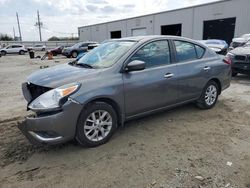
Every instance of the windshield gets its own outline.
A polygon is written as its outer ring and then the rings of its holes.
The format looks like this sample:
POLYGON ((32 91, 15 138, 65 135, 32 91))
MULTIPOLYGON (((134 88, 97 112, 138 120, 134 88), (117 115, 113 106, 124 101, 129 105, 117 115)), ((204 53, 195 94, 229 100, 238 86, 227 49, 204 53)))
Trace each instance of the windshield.
POLYGON ((244 45, 246 46, 250 46, 250 40, 244 45))
POLYGON ((72 46, 70 47, 74 48, 77 48, 83 43, 77 43, 72 46))
POLYGON ((250 34, 245 34, 240 37, 247 39, 250 39, 250 34))
POLYGON ((93 66, 91 67, 102 68, 106 68, 111 66, 123 55, 124 55, 135 42, 129 41, 109 41, 111 42, 106 42, 95 48, 84 56, 78 60, 77 64, 85 64, 93 66))

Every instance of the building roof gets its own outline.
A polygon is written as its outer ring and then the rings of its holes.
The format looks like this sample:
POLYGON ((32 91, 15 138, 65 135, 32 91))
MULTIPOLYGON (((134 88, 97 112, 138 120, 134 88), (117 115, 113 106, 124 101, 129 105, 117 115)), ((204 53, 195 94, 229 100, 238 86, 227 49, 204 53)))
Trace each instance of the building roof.
POLYGON ((94 26, 110 23, 121 21, 132 19, 146 17, 144 16, 149 16, 165 13, 177 11, 193 8, 200 7, 204 6, 211 5, 224 2, 231 1, 233 0, 220 0, 216 1, 202 4, 195 5, 193 6, 189 6, 181 8, 174 9, 170 10, 164 11, 148 14, 138 16, 127 18, 116 20, 110 21, 94 24, 87 25, 79 27, 78 28, 78 29, 86 27, 94 26))

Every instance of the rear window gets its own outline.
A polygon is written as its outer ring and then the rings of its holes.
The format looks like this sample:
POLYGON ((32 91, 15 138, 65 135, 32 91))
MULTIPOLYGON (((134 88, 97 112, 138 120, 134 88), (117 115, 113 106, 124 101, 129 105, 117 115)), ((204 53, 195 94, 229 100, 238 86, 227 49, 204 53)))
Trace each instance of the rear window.
POLYGON ((180 62, 192 60, 198 59, 202 58, 203 55, 205 51, 206 50, 202 47, 189 42, 183 41, 174 41, 174 42, 176 49, 176 57, 178 62, 180 62))

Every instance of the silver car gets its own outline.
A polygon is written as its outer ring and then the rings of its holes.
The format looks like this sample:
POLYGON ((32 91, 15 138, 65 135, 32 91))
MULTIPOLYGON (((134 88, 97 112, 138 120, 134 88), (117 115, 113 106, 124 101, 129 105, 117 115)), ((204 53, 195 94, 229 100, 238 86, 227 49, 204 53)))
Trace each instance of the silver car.
POLYGON ((56 144, 75 139, 82 145, 92 147, 103 144, 109 140, 119 126, 123 126, 127 120, 151 114, 156 112, 192 102, 196 103, 199 108, 208 109, 213 108, 221 92, 230 86, 231 70, 230 60, 224 59, 211 50, 201 44, 186 38, 170 36, 146 36, 144 37, 133 37, 107 41, 91 51, 77 61, 38 71, 30 75, 27 80, 22 86, 24 96, 28 102, 28 109, 33 111, 34 115, 27 118, 25 123, 18 125, 20 129, 32 143, 39 144, 43 143, 50 144, 56 144))
POLYGON ((1 49, 0 50, 1 55, 12 54, 17 54, 24 55, 27 51, 24 45, 16 44, 11 44, 13 45, 9 45, 1 49))

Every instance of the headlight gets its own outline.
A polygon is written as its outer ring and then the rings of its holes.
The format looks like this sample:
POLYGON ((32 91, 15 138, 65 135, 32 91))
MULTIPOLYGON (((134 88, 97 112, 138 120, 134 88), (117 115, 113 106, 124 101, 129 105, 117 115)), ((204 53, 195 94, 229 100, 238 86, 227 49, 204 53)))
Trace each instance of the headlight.
POLYGON ((78 90, 80 86, 80 84, 76 83, 72 84, 70 84, 54 89, 53 89, 41 95, 29 104, 28 108, 29 108, 34 111, 46 111, 50 110, 57 109, 60 107, 60 102, 63 98, 64 99, 78 90))

